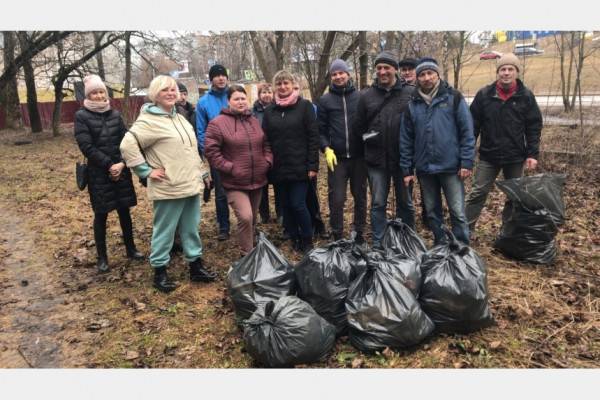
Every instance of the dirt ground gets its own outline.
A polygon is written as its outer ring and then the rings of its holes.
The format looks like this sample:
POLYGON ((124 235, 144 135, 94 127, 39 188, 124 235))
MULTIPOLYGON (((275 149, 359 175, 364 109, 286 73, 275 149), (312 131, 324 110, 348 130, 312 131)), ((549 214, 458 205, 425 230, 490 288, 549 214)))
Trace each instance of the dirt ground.
MULTIPOLYGON (((207 264, 219 272, 220 280, 211 284, 192 284, 187 279, 187 266, 179 254, 171 260, 170 271, 182 286, 167 296, 151 288, 152 272, 147 262, 132 263, 126 258, 116 215, 109 215, 107 239, 111 272, 103 275, 96 274, 91 211, 87 191, 80 192, 75 186, 74 165, 81 156, 72 136, 72 127, 65 126, 63 135, 53 139, 47 132, 33 137, 25 132, 0 132, 0 339, 0 367, 16 368, 37 367, 59 367, 244 368, 253 366, 234 321, 232 308, 225 289, 225 276, 230 265, 239 255, 234 238, 222 243, 216 240, 214 203, 203 205, 201 231, 207 264), (32 140, 30 144, 14 145, 22 139, 32 140)), ((471 335, 435 335, 413 349, 365 355, 353 348, 346 338, 339 339, 333 352, 326 361, 310 367, 351 368, 514 368, 561 367, 582 368, 600 367, 600 210, 598 206, 600 180, 597 163, 574 165, 557 156, 543 158, 542 171, 567 173, 565 192, 568 219, 558 235, 559 257, 554 266, 537 266, 521 264, 503 257, 491 248, 500 226, 500 212, 505 198, 497 191, 492 194, 476 231, 478 239, 473 245, 486 262, 489 270, 490 305, 497 325, 471 335)), ((144 191, 135 179, 139 205, 132 210, 135 236, 139 249, 148 254, 151 234, 151 208, 144 191)), ((568 128, 552 128, 544 132, 544 147, 557 148, 557 140, 569 141, 568 128)), ((278 226, 274 223, 260 226, 291 260, 300 261, 287 244, 280 243, 278 226)), ((319 187, 323 218, 328 218, 325 166, 322 162, 319 187)), ((418 230, 431 246, 431 237, 419 223, 418 230)), ((350 200, 346 209, 346 222, 351 223, 350 200)))

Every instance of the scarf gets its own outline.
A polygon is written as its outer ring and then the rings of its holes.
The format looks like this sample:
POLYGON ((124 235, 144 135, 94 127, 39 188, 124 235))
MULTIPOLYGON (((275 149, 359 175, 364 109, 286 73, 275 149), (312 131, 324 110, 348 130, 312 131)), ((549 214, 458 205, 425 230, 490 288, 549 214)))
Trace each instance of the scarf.
POLYGON ((427 105, 431 105, 433 99, 437 94, 440 84, 441 80, 438 80, 438 81, 431 91, 427 94, 422 91, 421 87, 417 87, 419 88, 417 89, 419 94, 423 99, 426 103, 427 105))
POLYGON ((280 106, 285 107, 291 106, 291 105, 295 104, 298 100, 299 95, 299 91, 294 90, 290 95, 282 99, 277 95, 279 94, 275 94, 275 103, 280 106))
POLYGON ((516 81, 512 83, 508 90, 505 90, 498 80, 496 86, 496 91, 498 95, 503 101, 507 101, 517 90, 517 83, 516 81))
POLYGON ((93 101, 86 98, 83 103, 84 108, 85 108, 92 112, 101 113, 108 111, 111 107, 110 108, 110 103, 108 99, 104 101, 93 101))

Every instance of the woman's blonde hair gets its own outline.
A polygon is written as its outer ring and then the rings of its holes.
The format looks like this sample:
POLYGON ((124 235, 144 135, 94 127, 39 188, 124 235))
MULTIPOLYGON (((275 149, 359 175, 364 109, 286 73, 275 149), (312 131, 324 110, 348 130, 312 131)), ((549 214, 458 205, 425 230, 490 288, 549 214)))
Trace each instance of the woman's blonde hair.
POLYGON ((166 88, 175 87, 177 92, 177 98, 179 98, 179 92, 177 83, 175 79, 170 76, 164 75, 159 75, 152 80, 149 86, 147 95, 150 101, 154 103, 157 96, 159 92, 166 88))
POLYGON ((289 72, 285 70, 280 70, 274 75, 273 80, 273 86, 276 86, 278 82, 285 81, 283 80, 288 80, 292 82, 292 83, 296 83, 297 81, 294 75, 289 72))

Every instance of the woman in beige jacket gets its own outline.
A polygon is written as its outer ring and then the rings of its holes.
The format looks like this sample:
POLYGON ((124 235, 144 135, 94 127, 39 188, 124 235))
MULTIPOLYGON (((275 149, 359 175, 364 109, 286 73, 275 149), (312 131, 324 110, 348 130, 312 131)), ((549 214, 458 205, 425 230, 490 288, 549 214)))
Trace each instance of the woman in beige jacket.
POLYGON ((169 253, 172 247, 176 229, 178 228, 186 261, 189 263, 191 281, 212 282, 217 276, 202 264, 202 246, 198 230, 200 222, 200 202, 199 195, 205 184, 209 184, 208 169, 199 156, 196 137, 193 129, 187 120, 176 111, 175 104, 179 96, 176 80, 168 76, 157 76, 150 84, 148 93, 151 103, 143 104, 139 117, 125 135, 121 143, 120 148, 125 163, 141 178, 148 178, 147 191, 149 199, 153 201, 153 229, 151 246, 150 263, 155 272, 154 287, 164 292, 170 292, 178 286, 168 278, 166 269, 170 259, 169 253))

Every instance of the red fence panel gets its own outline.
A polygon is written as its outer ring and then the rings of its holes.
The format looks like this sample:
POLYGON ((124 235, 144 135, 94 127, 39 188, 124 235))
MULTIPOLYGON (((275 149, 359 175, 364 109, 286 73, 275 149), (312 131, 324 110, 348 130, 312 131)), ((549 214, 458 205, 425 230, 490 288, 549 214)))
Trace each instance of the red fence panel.
MULTIPOLYGON (((74 122, 74 113, 81 107, 82 103, 72 100, 63 102, 61 109, 61 123, 70 123, 74 122)), ((52 116, 54 109, 54 102, 37 102, 43 128, 47 129, 51 128, 52 120, 52 116)), ((140 107, 144 104, 145 96, 131 96, 129 99, 129 104, 131 112, 133 116, 133 120, 139 115, 140 107)), ((24 103, 20 105, 23 124, 26 126, 30 126, 29 112, 28 111, 27 104, 24 103)), ((111 99, 110 101, 113 108, 121 111, 123 99, 120 98, 116 99, 111 99)), ((6 125, 5 110, 0 106, 0 129, 4 129, 6 125)))

